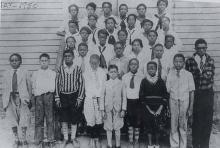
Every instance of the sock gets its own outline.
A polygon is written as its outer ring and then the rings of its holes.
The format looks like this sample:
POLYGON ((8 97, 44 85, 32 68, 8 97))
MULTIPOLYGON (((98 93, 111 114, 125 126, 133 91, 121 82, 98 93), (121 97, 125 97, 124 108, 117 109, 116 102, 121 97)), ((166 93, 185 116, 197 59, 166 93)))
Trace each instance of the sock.
POLYGON ((107 133, 107 140, 108 146, 112 147, 112 131, 106 131, 107 133))
POLYGON ((134 132, 134 136, 135 142, 138 142, 139 138, 139 128, 135 128, 134 132))
POLYGON ((66 122, 62 122, 62 131, 64 138, 64 140, 68 140, 68 124, 66 122))
POLYGON ((133 141, 134 130, 133 127, 128 127, 129 141, 131 144, 133 141))
POLYGON ((20 139, 18 137, 18 131, 17 127, 12 127, 13 135, 14 133, 15 140, 16 140, 20 139))
POLYGON ((26 141, 26 135, 27 127, 22 127, 22 137, 23 139, 21 140, 26 141))
POLYGON ((75 125, 71 125, 71 140, 74 140, 76 138, 76 134, 77 126, 75 123, 75 125))
POLYGON ((116 147, 120 147, 121 143, 120 145, 120 141, 121 131, 120 130, 116 130, 115 133, 115 135, 116 147))

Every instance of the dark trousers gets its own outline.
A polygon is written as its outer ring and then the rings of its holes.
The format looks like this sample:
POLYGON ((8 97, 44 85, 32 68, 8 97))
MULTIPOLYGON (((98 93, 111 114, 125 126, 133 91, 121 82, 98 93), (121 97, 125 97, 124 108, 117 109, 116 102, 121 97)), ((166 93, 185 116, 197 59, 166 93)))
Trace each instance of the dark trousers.
POLYGON ((38 143, 43 141, 44 137, 44 118, 46 118, 47 139, 50 141, 53 141, 54 139, 54 124, 53 103, 54 97, 53 93, 47 93, 40 96, 38 96, 35 98, 36 102, 35 111, 35 141, 38 142, 38 143))
POLYGON ((197 90, 195 91, 195 95, 193 111, 193 119, 192 132, 193 148, 209 148, 209 143, 212 126, 213 116, 213 107, 214 93, 212 89, 208 89, 210 90, 197 90))

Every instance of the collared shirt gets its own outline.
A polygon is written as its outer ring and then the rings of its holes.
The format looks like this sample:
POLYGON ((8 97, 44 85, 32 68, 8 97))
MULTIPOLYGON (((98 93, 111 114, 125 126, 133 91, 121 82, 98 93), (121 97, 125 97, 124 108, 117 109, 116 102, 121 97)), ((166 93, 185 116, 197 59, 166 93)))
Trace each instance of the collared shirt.
POLYGON ((206 56, 204 55, 203 54, 202 59, 199 55, 195 55, 195 60, 197 63, 198 67, 200 71, 201 72, 202 72, 201 65, 201 60, 203 63, 204 64, 206 60, 206 56))
POLYGON ((130 89, 130 81, 133 75, 131 72, 129 72, 123 76, 122 79, 123 84, 125 87, 126 93, 126 97, 129 99, 138 99, 139 97, 140 84, 142 80, 145 77, 142 74, 138 73, 135 74, 134 81, 134 86, 133 90, 131 87, 130 89))
POLYGON ((139 37, 140 35, 140 29, 139 28, 135 26, 134 28, 130 30, 127 26, 128 37, 129 43, 129 45, 131 40, 131 43, 134 39, 139 38, 141 37, 139 37))
POLYGON ((185 69, 189 71, 193 74, 194 79, 196 88, 196 90, 199 89, 203 90, 206 89, 212 89, 213 87, 214 82, 215 68, 214 61, 207 53, 205 54, 206 60, 204 64, 203 63, 203 68, 202 72, 201 72, 199 67, 195 59, 195 56, 198 54, 194 53, 192 57, 186 60, 185 69))
POLYGON ((77 66, 81 67, 82 73, 83 72, 84 73, 86 69, 90 67, 90 63, 89 62, 90 58, 90 54, 87 53, 87 55, 85 57, 77 56, 76 57, 74 60, 74 64, 79 65, 77 66), (82 67, 83 59, 84 61, 85 66, 84 64, 85 68, 84 66, 85 69, 82 68, 81 65, 82 67))
POLYGON ((183 100, 181 101, 188 100, 189 98, 189 92, 193 91, 195 90, 195 86, 192 74, 184 69, 180 70, 179 75, 180 76, 176 76, 178 75, 176 70, 175 69, 171 69, 168 75, 166 84, 167 88, 167 90, 170 94, 170 98, 177 100, 183 100))
POLYGON ((116 65, 117 66, 119 70, 118 70, 120 74, 122 74, 120 73, 126 74, 128 70, 128 65, 129 59, 125 56, 120 57, 122 58, 118 58, 115 56, 110 60, 109 65, 113 64, 111 65, 116 65))
POLYGON ((38 96, 48 92, 55 92, 55 84, 56 72, 51 70, 51 69, 44 70, 40 69, 34 72, 33 73, 32 78, 33 90, 33 94, 36 96, 38 96))

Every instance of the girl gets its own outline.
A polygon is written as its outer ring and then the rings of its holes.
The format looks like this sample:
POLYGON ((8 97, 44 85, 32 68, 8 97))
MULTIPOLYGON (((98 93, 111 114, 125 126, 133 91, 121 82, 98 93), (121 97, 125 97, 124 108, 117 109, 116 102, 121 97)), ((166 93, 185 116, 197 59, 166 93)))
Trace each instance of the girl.
POLYGON ((116 41, 117 37, 116 22, 116 20, 112 17, 110 17, 106 19, 105 22, 105 27, 107 31, 109 34, 108 40, 108 44, 110 44, 114 45, 116 41))
POLYGON ((94 44, 96 44, 98 36, 97 38, 97 30, 98 30, 97 26, 97 22, 98 16, 94 13, 95 14, 90 14, 88 17, 88 27, 90 28, 92 35, 92 40, 94 44))
POLYGON ((129 52, 130 54, 131 49, 131 45, 129 43, 128 38, 127 40, 128 36, 128 32, 125 30, 119 30, 117 36, 118 34, 118 41, 121 42, 124 48, 124 55, 127 56, 128 56, 129 52))
POLYGON ((123 127, 124 123, 123 119, 125 114, 127 102, 124 88, 122 84, 122 81, 118 79, 118 67, 115 65, 110 65, 108 68, 108 73, 110 77, 110 79, 104 83, 102 94, 100 100, 100 110, 102 111, 102 115, 104 120, 104 130, 105 128, 107 134, 107 138, 108 148, 112 148, 112 133, 113 129, 115 131, 116 147, 116 148, 120 148, 120 133, 121 135, 120 129, 123 127))
POLYGON ((146 78, 143 79, 141 83, 140 88, 139 96, 141 104, 142 119, 148 134, 148 148, 153 148, 155 144, 155 148, 159 148, 159 138, 164 126, 165 126, 166 120, 165 111, 167 102, 168 94, 166 90, 166 86, 163 80, 158 77, 156 73, 157 69, 157 65, 156 62, 150 61, 147 65, 147 71, 146 78), (154 143, 151 138, 155 138, 156 140, 154 143))
POLYGON ((147 47, 146 45, 146 49, 148 53, 149 54, 147 54, 149 59, 151 60, 154 59, 153 49, 157 42, 158 35, 156 31, 154 30, 150 30, 147 35, 148 43, 147 47))

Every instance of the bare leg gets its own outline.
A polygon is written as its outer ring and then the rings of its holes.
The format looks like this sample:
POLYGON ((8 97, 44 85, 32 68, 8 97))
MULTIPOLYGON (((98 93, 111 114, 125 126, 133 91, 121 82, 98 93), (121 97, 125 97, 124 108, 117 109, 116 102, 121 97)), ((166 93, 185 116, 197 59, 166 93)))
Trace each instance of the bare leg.
POLYGON ((152 146, 152 134, 149 133, 148 136, 148 145, 152 146))
POLYGON ((120 147, 121 143, 120 145, 120 137, 121 139, 120 135, 121 137, 121 131, 120 130, 116 130, 115 132, 116 146, 116 147, 120 147))
POLYGON ((106 131, 107 133, 107 143, 109 147, 112 147, 112 131, 108 130, 106 131))

